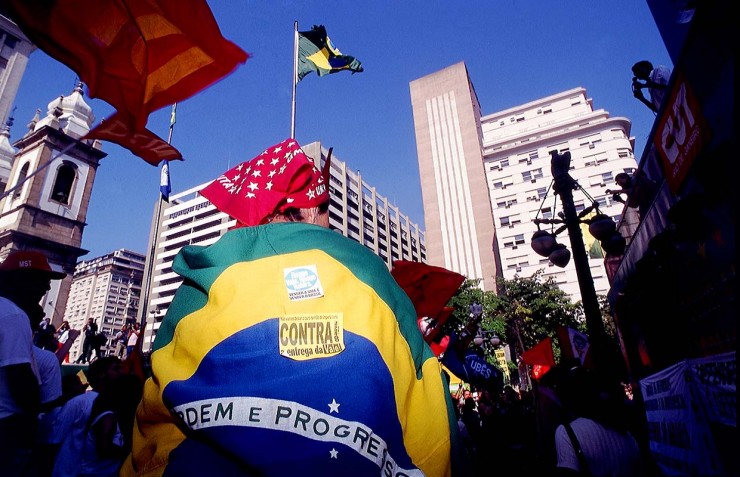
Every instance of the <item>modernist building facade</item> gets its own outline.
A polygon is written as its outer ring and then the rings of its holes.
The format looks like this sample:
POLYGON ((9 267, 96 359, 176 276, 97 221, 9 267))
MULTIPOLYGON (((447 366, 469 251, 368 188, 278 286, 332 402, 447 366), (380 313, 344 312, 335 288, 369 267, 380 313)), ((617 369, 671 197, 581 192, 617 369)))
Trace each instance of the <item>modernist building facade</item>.
MULTIPOLYGON (((145 259, 145 255, 126 249, 120 249, 99 257, 79 262, 75 270, 67 303, 64 318, 73 329, 81 330, 91 317, 97 325, 99 330, 106 334, 109 338, 109 345, 113 345, 110 340, 126 323, 134 323, 137 319, 145 259)), ((81 335, 70 348, 70 361, 74 361, 82 351, 83 336, 81 335)))
MULTIPOLYGON (((160 201, 155 212, 150 238, 145 276, 151 276, 151 283, 144 282, 141 310, 139 320, 147 323, 143 339, 143 351, 149 351, 161 321, 182 279, 171 268, 175 256, 184 245, 210 245, 235 224, 234 220, 214 207, 200 192, 208 183, 204 183, 185 191, 170 195, 169 202, 160 201)), ((332 229, 366 246, 385 261, 390 269, 394 260, 426 262, 426 247, 424 231, 371 185, 364 181, 360 173, 352 170, 342 161, 333 155, 331 160, 330 179, 330 225, 332 229)), ((321 168, 326 161, 328 152, 318 141, 303 146, 304 151, 321 168)))
POLYGON ((19 87, 30 56, 36 48, 21 31, 16 24, 0 14, 0 124, 4 124, 9 116, 19 87))
MULTIPOLYGON (((481 278, 484 289, 495 289, 497 277, 530 276, 539 270, 552 277, 560 288, 576 300, 581 299, 575 268, 572 261, 564 268, 558 268, 532 250, 530 241, 538 226, 533 219, 557 219, 561 209, 551 188, 550 152, 570 152, 572 159, 570 174, 582 187, 573 194, 577 211, 582 211, 596 202, 600 212, 619 220, 625 204, 614 201, 607 189, 617 189, 613 179, 620 172, 633 173, 636 167, 632 141, 629 136, 631 124, 626 118, 613 118, 603 109, 595 110, 583 87, 576 88, 482 117, 476 93, 463 62, 414 81, 410 84, 428 240, 429 263, 451 269, 472 278, 481 278)), ((596 292, 606 296, 609 288, 603 253, 587 231, 584 237, 596 292)), ((570 245, 565 231, 558 235, 558 241, 570 245)), ((558 229, 554 226, 541 225, 544 230, 558 229)))

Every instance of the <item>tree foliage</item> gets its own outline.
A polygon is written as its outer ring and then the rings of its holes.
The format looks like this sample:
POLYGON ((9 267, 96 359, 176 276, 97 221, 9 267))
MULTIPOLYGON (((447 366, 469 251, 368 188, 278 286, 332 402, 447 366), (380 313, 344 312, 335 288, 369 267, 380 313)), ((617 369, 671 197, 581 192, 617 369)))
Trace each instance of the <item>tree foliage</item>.
POLYGON ((541 270, 529 277, 516 277, 512 280, 500 279, 499 295, 492 291, 483 291, 478 286, 480 280, 466 280, 451 300, 451 304, 455 309, 453 316, 445 326, 447 332, 454 330, 459 331, 472 321, 469 311, 469 304, 476 303, 483 305, 483 313, 480 325, 483 330, 496 333, 502 340, 516 350, 517 355, 532 347, 547 336, 552 337, 557 342, 556 331, 558 324, 585 332, 585 322, 581 302, 573 303, 568 295, 560 289, 551 277, 544 278, 541 270))

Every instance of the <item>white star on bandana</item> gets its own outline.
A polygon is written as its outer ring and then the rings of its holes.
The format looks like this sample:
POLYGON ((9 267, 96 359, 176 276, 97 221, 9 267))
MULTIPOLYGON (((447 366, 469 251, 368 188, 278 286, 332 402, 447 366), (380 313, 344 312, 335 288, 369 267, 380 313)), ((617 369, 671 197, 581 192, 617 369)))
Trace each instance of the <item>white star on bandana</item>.
POLYGON ((265 150, 253 160, 241 163, 223 174, 200 192, 219 209, 237 220, 242 226, 247 225, 251 226, 265 223, 267 217, 288 207, 315 207, 328 200, 329 195, 321 172, 317 170, 312 160, 308 158, 295 140, 287 140, 265 150))

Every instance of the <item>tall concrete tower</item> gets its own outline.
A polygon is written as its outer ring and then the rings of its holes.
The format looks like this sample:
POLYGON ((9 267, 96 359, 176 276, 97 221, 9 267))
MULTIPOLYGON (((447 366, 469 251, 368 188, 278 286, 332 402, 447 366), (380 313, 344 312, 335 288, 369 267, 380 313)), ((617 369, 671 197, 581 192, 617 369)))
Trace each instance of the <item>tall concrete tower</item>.
POLYGON ((94 119, 91 108, 84 101, 82 88, 79 84, 70 95, 60 97, 50 103, 45 117, 31 122, 28 133, 12 145, 18 150, 0 204, 0 261, 13 250, 31 250, 45 253, 54 269, 66 272, 69 276, 63 280, 52 281, 52 288, 43 301, 44 311, 54 324, 59 324, 62 320, 75 266, 79 257, 88 252, 80 247, 91 193, 99 161, 106 156, 99 141, 85 141, 79 140, 89 131, 94 119))
POLYGON ((497 277, 501 276, 493 216, 484 167, 479 102, 464 63, 460 62, 442 70, 411 82, 410 86, 425 219, 428 263, 460 273, 471 279, 479 278, 485 290, 495 290, 497 277))

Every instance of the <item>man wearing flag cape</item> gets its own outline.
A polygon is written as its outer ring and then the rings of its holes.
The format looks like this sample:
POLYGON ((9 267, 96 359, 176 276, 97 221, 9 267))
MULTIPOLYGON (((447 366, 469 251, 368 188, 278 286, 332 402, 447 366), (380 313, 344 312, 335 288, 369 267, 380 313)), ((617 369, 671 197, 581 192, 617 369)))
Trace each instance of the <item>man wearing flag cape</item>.
POLYGON ((120 475, 252 475, 455 476, 465 464, 460 455, 453 407, 439 364, 419 331, 413 304, 392 277, 383 261, 363 246, 329 229, 328 158, 321 174, 293 139, 287 139, 221 175, 201 192, 215 207, 236 219, 236 226, 211 246, 186 246, 176 257, 172 268, 184 278, 157 334, 152 355, 152 374, 137 414, 132 453, 120 475))

